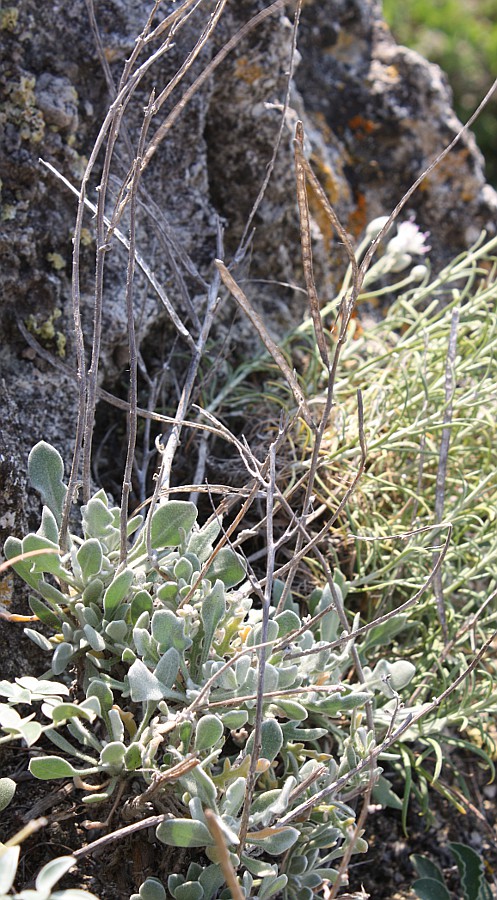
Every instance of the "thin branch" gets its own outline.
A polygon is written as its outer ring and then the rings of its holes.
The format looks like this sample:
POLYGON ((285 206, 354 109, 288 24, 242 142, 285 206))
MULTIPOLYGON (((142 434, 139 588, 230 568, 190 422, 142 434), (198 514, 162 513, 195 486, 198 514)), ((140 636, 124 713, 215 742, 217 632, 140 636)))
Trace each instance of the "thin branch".
MULTIPOLYGON (((453 401, 455 390, 455 363, 457 347, 457 333, 459 322, 460 309, 458 305, 453 309, 452 313, 445 373, 445 408, 443 420, 443 428, 441 436, 439 459, 436 478, 434 517, 437 524, 442 521, 444 512, 445 489, 451 436, 451 428, 453 408, 453 401)), ((438 614, 441 624, 444 643, 448 644, 449 638, 441 572, 440 569, 434 582, 434 591, 438 614)))
POLYGON ((254 308, 225 265, 220 259, 216 259, 215 263, 223 282, 255 328, 266 348, 275 361, 289 385, 304 419, 307 425, 315 432, 316 426, 304 395, 296 378, 285 358, 269 334, 261 318, 254 308))

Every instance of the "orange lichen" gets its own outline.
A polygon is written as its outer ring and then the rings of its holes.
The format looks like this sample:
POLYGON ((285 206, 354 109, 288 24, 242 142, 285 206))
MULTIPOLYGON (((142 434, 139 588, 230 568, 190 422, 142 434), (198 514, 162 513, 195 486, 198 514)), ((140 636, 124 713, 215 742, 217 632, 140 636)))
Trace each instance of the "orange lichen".
POLYGON ((354 132, 355 136, 358 140, 362 140, 374 132, 378 128, 377 124, 361 115, 362 114, 357 114, 348 121, 349 128, 354 132))
POLYGON ((356 207, 349 216, 347 226, 352 235, 357 236, 363 231, 367 223, 368 218, 367 201, 365 194, 359 192, 356 197, 356 207))
POLYGON ((262 66, 249 60, 246 56, 242 56, 235 62, 235 73, 236 77, 248 84, 252 85, 263 76, 264 72, 262 66))

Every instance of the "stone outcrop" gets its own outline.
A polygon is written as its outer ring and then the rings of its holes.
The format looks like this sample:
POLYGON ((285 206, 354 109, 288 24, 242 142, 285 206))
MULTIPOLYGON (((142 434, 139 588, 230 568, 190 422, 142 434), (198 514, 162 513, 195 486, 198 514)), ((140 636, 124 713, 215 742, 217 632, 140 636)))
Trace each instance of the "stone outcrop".
MULTIPOLYGON (((15 0, 0 15, 1 42, 0 109, 2 204, 1 239, 3 301, 0 310, 2 401, 0 537, 24 531, 30 510, 26 486, 26 457, 31 446, 41 437, 53 443, 69 461, 73 438, 76 402, 71 301, 71 239, 76 207, 74 196, 38 161, 41 156, 77 187, 112 97, 111 79, 116 83, 143 25, 145 5, 128 0, 103 0, 95 5, 101 56, 88 17, 89 4, 68 0, 45 4, 29 0, 15 0), (38 357, 19 329, 20 322, 58 365, 38 357)), ((389 212, 409 185, 459 129, 443 73, 411 51, 396 45, 381 17, 380 4, 372 0, 309 0, 303 4, 296 66, 281 143, 270 184, 253 222, 254 234, 236 274, 273 332, 281 334, 304 314, 303 294, 287 286, 301 281, 292 153, 293 128, 297 117, 303 118, 313 167, 346 228, 357 239, 370 219, 389 212)), ((266 172, 280 124, 292 38, 293 5, 289 2, 247 33, 199 88, 154 156, 144 178, 139 217, 138 249, 185 321, 195 322, 204 301, 204 278, 211 277, 219 215, 224 223, 227 259, 236 248, 266 172)), ((407 210, 430 235, 433 264, 437 268, 470 243, 483 228, 493 230, 497 205, 495 193, 485 184, 482 159, 471 136, 466 136, 412 199, 407 210)), ((113 196, 129 166, 150 89, 160 92, 193 46, 216 4, 206 0, 178 31, 170 51, 150 69, 125 117, 126 135, 119 141, 111 181, 113 196)), ((125 252, 116 245, 106 258, 101 371, 103 387, 123 395, 126 369, 125 252)), ((150 369, 184 364, 189 349, 175 338, 164 309, 145 279, 137 278, 137 313, 140 347, 150 369)), ((167 112, 226 42, 252 17, 270 4, 263 0, 228 4, 216 28, 167 108, 167 112)), ((342 248, 316 206, 314 231, 317 281, 328 301, 346 265, 342 248)), ((253 350, 252 333, 227 299, 214 326, 215 353, 238 358, 253 350)), ((93 223, 89 214, 84 224, 81 264, 81 295, 85 328, 91 325, 94 263, 93 223)), ((168 374, 160 404, 175 401, 178 373, 168 374)), ((97 426, 96 449, 108 430, 107 412, 97 426)), ((156 22, 179 5, 163 1, 156 22)), ((88 194, 93 202, 100 170, 98 166, 88 194)))

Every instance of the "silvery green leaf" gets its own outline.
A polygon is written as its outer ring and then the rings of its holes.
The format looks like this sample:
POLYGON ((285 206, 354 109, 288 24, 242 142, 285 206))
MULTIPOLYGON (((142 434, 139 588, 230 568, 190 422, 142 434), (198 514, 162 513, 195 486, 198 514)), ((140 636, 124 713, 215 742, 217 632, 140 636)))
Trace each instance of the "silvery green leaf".
POLYGON ((63 673, 67 667, 74 654, 73 648, 70 643, 63 642, 58 644, 57 644, 51 660, 51 668, 55 675, 59 675, 63 673))
POLYGON ((40 526, 37 533, 41 536, 58 545, 59 538, 58 533, 58 525, 55 517, 50 509, 46 506, 44 506, 42 512, 42 517, 40 526))
POLYGON ((238 777, 227 788, 225 796, 222 802, 222 812, 224 815, 235 816, 238 814, 244 801, 246 785, 246 778, 242 777, 238 777))
POLYGON ((141 767, 142 761, 140 746, 136 743, 132 743, 127 749, 124 759, 126 769, 129 771, 134 771, 141 767))
POLYGON ((220 714, 221 721, 225 727, 231 730, 237 730, 241 728, 245 725, 249 718, 247 710, 230 710, 227 712, 220 714))
POLYGON ((168 687, 172 687, 176 679, 180 664, 180 657, 177 651, 174 647, 170 647, 161 657, 154 671, 155 677, 164 685, 168 687))
POLYGON ((100 652, 105 649, 105 641, 101 634, 94 628, 90 625, 86 624, 83 629, 84 634, 88 643, 93 650, 100 652))
MULTIPOLYGON (((37 616, 40 621, 49 626, 56 631, 60 631, 60 620, 58 616, 36 596, 30 595, 29 600, 29 604, 33 614, 37 616)), ((52 644, 50 645, 52 650, 53 650, 52 644)))
POLYGON ((413 882, 412 887, 416 894, 419 900, 451 900, 451 896, 445 885, 437 880, 436 879, 424 877, 413 882))
POLYGON ((55 859, 48 863, 40 870, 35 883, 37 892, 48 898, 52 888, 66 872, 76 864, 75 858, 71 856, 63 856, 55 859))
POLYGON ((205 805, 214 810, 216 809, 217 791, 216 787, 214 783, 207 773, 201 766, 197 766, 180 778, 180 782, 185 789, 189 792, 193 799, 199 799, 205 805))
POLYGON ((164 695, 163 688, 156 676, 149 670, 141 660, 136 659, 128 671, 127 677, 129 684, 131 697, 133 702, 154 701, 162 699, 164 695))
POLYGON ((126 751, 126 746, 120 741, 111 741, 102 750, 100 756, 100 765, 106 769, 120 771, 124 766, 124 762, 126 751))
POLYGON ((153 602, 149 593, 145 590, 141 590, 136 593, 131 602, 131 608, 130 612, 132 624, 136 624, 143 612, 151 613, 153 609, 153 602))
POLYGON ((32 758, 29 764, 29 770, 34 777, 43 780, 48 780, 62 778, 70 778, 78 774, 77 770, 64 758, 56 756, 46 756, 32 758))
POLYGON ((202 602, 200 613, 204 629, 204 634, 201 660, 202 664, 208 659, 214 633, 224 615, 226 610, 225 593, 225 586, 221 580, 217 580, 212 589, 204 598, 202 602))
POLYGON ((225 883, 225 879, 219 864, 212 864, 203 868, 203 872, 199 875, 198 882, 202 885, 204 893, 204 900, 210 900, 217 896, 219 888, 225 883))
POLYGON ((204 894, 201 884, 197 881, 190 881, 177 886, 174 894, 175 900, 203 900, 204 894))
POLYGON ((273 619, 278 625, 278 637, 282 638, 291 632, 300 628, 302 624, 300 617, 296 613, 291 610, 284 610, 273 619))
POLYGON ((94 721, 95 715, 90 711, 77 704, 68 702, 56 705, 52 710, 52 718, 54 723, 58 724, 61 722, 74 717, 82 718, 88 721, 94 721))
MULTIPOLYGON (((280 751, 283 744, 283 735, 280 724, 274 719, 268 719, 262 723, 261 730, 261 746, 260 757, 267 759, 271 762, 274 760, 280 751)), ((254 732, 252 732, 246 744, 246 753, 249 754, 253 752, 254 738, 254 732)))
MULTIPOLYGON (((248 869, 251 874, 258 878, 270 877, 276 875, 278 870, 276 864, 271 864, 258 858, 251 857, 241 854, 241 863, 248 869)), ((292 864, 293 862, 293 856, 292 858, 292 864)))
POLYGON ((225 587, 231 588, 240 583, 246 577, 246 565, 245 561, 241 555, 236 553, 228 547, 222 547, 217 553, 206 574, 206 578, 212 581, 219 579, 224 583, 225 587))
POLYGON ((260 887, 258 895, 259 900, 267 900, 284 889, 288 882, 288 877, 286 874, 282 874, 277 877, 268 877, 264 878, 260 887))
POLYGON ((264 851, 272 855, 280 855, 290 848, 298 840, 300 833, 297 829, 290 826, 274 826, 255 832, 249 832, 247 835, 247 843, 263 847, 264 851))
POLYGON ((197 509, 193 503, 187 501, 171 500, 162 505, 153 513, 151 525, 151 544, 154 549, 160 549, 180 546, 184 533, 189 534, 197 518, 197 509))
POLYGON ((23 631, 26 636, 42 650, 46 652, 52 652, 54 648, 48 639, 42 633, 38 632, 33 629, 29 628, 24 628, 23 631))
POLYGON ((127 596, 134 579, 134 573, 132 569, 126 569, 116 576, 104 593, 103 604, 105 617, 110 620, 119 606, 127 596))
POLYGON ((158 610, 152 615, 151 626, 152 637, 158 642, 160 651, 164 652, 172 646, 180 653, 192 646, 192 640, 185 635, 185 621, 177 616, 170 610, 158 610))
POLYGON ((289 699, 285 697, 286 698, 275 698, 269 706, 268 710, 269 712, 273 710, 276 715, 296 721, 304 721, 308 715, 307 711, 303 705, 294 700, 289 699))
POLYGON ((32 449, 28 458, 28 473, 31 484, 41 495, 43 502, 51 511, 60 525, 67 489, 63 482, 64 472, 64 466, 62 458, 56 449, 44 441, 40 441, 32 449))
POLYGON ((148 877, 140 886, 138 894, 132 894, 129 900, 166 900, 166 892, 161 882, 156 878, 152 877, 148 877))
POLYGON ((129 537, 143 524, 144 518, 140 513, 130 519, 127 524, 127 536, 129 537))
POLYGON ((69 581, 71 578, 60 562, 60 552, 57 544, 39 535, 31 534, 22 539, 22 552, 27 553, 46 549, 48 552, 34 556, 29 560, 32 573, 48 573, 54 575, 64 581, 69 581))
POLYGON ((101 708, 104 712, 108 712, 114 703, 114 698, 111 688, 102 680, 95 678, 91 680, 91 681, 87 689, 86 694, 87 699, 94 697, 98 699, 101 708))
MULTIPOLYGON (((262 640, 262 624, 258 623, 252 630, 248 636, 247 641, 247 646, 250 647, 260 643, 262 640)), ((279 630, 277 622, 272 619, 268 621, 267 638, 268 641, 272 641, 277 639, 279 630)))
POLYGON ((92 538, 87 540, 82 544, 77 553, 77 558, 82 574, 85 584, 93 577, 99 574, 102 566, 103 556, 102 546, 99 540, 95 538, 92 538))
MULTIPOLYGON (((38 574, 31 573, 31 559, 12 564, 14 570, 32 589, 37 589, 42 577, 38 574)), ((9 536, 5 541, 3 550, 6 560, 10 560, 22 554, 23 550, 22 543, 19 539, 9 536)))
POLYGON ((214 518, 211 522, 206 524, 198 531, 192 531, 188 544, 188 550, 197 556, 201 563, 206 562, 212 552, 214 542, 220 533, 221 527, 221 522, 218 518, 214 518))
POLYGON ((0 857, 0 894, 5 894, 10 890, 14 882, 16 875, 20 851, 20 846, 13 846, 5 849, 0 857))
POLYGON ((163 843, 170 846, 185 847, 203 847, 212 846, 214 842, 206 825, 199 821, 188 819, 170 819, 161 823, 156 830, 156 836, 163 843))
POLYGON ((103 538, 111 532, 114 518, 112 513, 108 508, 107 500, 103 491, 101 491, 89 500, 88 504, 84 505, 81 509, 81 513, 84 533, 86 538, 103 538))
POLYGON ((193 567, 191 562, 187 558, 183 556, 178 559, 174 567, 174 576, 178 581, 182 580, 187 583, 190 583, 193 572, 193 567))
POLYGON ((16 789, 16 782, 7 777, 0 778, 0 812, 8 806, 14 796, 16 789))
POLYGON ((197 751, 202 751, 208 749, 213 749, 222 737, 224 732, 223 724, 217 715, 208 714, 203 716, 197 723, 194 746, 197 751))
POLYGON ((118 619, 107 624, 105 628, 105 632, 112 641, 121 644, 124 642, 128 632, 128 624, 122 619, 118 619))

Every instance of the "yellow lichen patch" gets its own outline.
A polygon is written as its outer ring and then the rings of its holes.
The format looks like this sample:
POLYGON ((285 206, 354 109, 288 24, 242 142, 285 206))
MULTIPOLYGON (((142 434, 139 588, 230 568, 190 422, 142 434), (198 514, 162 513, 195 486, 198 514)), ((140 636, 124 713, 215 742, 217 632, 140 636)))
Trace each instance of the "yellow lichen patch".
POLYGON ((55 270, 59 271, 65 267, 66 263, 61 254, 54 252, 56 253, 51 253, 47 254, 47 259, 52 265, 55 270))
POLYGON ((93 238, 91 233, 89 229, 84 226, 81 231, 81 244, 85 247, 91 245, 93 238))
POLYGON ((21 76, 18 82, 14 82, 8 85, 6 91, 6 100, 3 105, 2 118, 15 124, 19 135, 22 140, 38 143, 42 141, 45 131, 45 122, 43 116, 36 103, 36 98, 34 90, 36 82, 36 77, 25 74, 21 76))
POLYGON ((55 323, 57 319, 61 317, 62 313, 59 308, 55 308, 51 315, 42 321, 39 317, 32 315, 28 316, 25 323, 28 330, 42 343, 51 345, 54 341, 57 354, 62 358, 65 357, 67 338, 60 330, 56 329, 55 323))
POLYGON ((242 56, 235 62, 235 76, 239 79, 250 85, 254 84, 258 80, 262 77, 264 71, 261 65, 251 61, 246 56, 242 56))
POLYGON ((19 15, 19 10, 15 7, 7 7, 0 12, 0 30, 11 32, 14 32, 17 26, 19 15))
POLYGON ((400 77, 399 69, 394 65, 390 65, 385 68, 384 73, 391 81, 398 81, 400 77))

